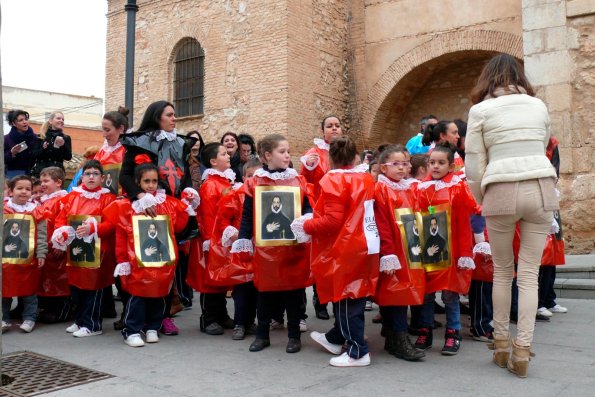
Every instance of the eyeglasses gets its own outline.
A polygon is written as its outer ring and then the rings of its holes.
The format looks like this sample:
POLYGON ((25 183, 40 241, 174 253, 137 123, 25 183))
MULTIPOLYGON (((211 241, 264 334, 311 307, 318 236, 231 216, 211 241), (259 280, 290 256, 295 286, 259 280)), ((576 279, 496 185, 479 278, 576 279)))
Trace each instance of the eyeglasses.
POLYGON ((390 166, 397 166, 395 167, 401 166, 405 168, 410 166, 412 164, 408 161, 402 161, 404 162, 399 161, 395 161, 395 162, 384 163, 381 165, 390 166))
POLYGON ((83 173, 83 176, 88 177, 97 177, 101 176, 101 173, 99 172, 87 172, 83 173))

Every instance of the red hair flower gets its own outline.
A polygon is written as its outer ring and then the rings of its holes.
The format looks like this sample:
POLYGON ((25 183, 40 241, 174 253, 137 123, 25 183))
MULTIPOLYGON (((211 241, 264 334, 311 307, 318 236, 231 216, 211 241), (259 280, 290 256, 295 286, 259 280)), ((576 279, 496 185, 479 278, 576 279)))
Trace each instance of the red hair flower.
POLYGON ((136 165, 138 165, 146 163, 150 163, 152 162, 150 157, 146 154, 138 154, 140 155, 136 155, 134 159, 136 165))

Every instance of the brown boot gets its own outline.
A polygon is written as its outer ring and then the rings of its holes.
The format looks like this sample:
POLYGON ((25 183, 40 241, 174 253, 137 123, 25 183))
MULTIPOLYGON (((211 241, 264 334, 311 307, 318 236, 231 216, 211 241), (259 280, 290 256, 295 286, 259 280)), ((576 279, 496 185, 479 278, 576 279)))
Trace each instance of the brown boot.
POLYGON ((512 354, 507 366, 508 370, 516 375, 521 378, 526 378, 527 376, 529 362, 531 357, 535 356, 530 350, 530 346, 527 347, 519 346, 513 341, 512 344, 512 354))
POLYGON ((497 365, 502 368, 506 367, 509 360, 511 347, 511 342, 509 337, 504 338, 494 335, 494 342, 487 345, 490 350, 494 350, 493 358, 493 362, 497 365))

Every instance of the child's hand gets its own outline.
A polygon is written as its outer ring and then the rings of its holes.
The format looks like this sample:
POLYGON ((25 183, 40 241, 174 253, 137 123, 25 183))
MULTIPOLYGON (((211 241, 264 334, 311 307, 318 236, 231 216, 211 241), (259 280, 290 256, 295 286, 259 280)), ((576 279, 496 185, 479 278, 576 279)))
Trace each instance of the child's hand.
POLYGON ((76 236, 79 238, 88 237, 86 236, 90 235, 90 226, 88 223, 84 222, 79 226, 77 227, 76 232, 76 236))
POLYGON ((382 271, 382 273, 386 274, 388 276, 393 276, 395 274, 395 270, 393 269, 389 270, 382 271))
POLYGON ((38 268, 42 268, 45 264, 45 258, 38 258, 38 268))
POLYGON ((317 154, 312 154, 306 157, 306 165, 309 167, 313 167, 319 160, 319 155, 317 154))

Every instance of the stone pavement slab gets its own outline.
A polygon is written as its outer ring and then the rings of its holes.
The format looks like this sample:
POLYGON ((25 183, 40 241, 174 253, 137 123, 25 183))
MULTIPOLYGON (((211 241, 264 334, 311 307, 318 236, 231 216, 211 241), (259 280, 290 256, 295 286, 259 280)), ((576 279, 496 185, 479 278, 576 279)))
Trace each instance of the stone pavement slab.
MULTIPOLYGON (((240 341, 231 341, 231 330, 220 336, 209 336, 198 331, 199 307, 180 313, 175 320, 181 331, 179 336, 161 336, 160 343, 133 349, 125 345, 119 332, 113 331, 111 319, 104 322, 104 335, 77 340, 63 331, 68 324, 39 325, 32 334, 21 334, 16 328, 3 335, 3 352, 28 350, 112 374, 113 378, 51 393, 45 396, 114 396, 233 396, 237 395, 256 396, 380 396, 389 395, 420 396, 513 396, 517 395, 562 396, 595 396, 595 301, 558 299, 559 303, 569 308, 569 314, 555 314, 550 323, 537 323, 533 350, 537 355, 530 364, 529 377, 523 380, 492 364, 491 355, 484 343, 473 341, 464 326, 462 349, 456 357, 440 356, 444 329, 435 330, 434 346, 422 362, 410 363, 394 358, 383 351, 383 340, 379 335, 380 325, 370 323, 377 310, 366 313, 367 327, 373 365, 363 368, 334 368, 327 365, 331 356, 316 345, 307 334, 302 334, 303 350, 296 354, 285 354, 286 331, 271 331, 272 346, 257 354, 247 350, 253 337, 240 341)), ((315 319, 310 305, 308 324, 311 330, 326 331, 332 322, 315 319)), ((232 311, 233 304, 229 299, 228 308, 232 311)), ((436 317, 443 322, 443 314, 436 317)), ((467 324, 465 315, 462 323, 467 324)))

